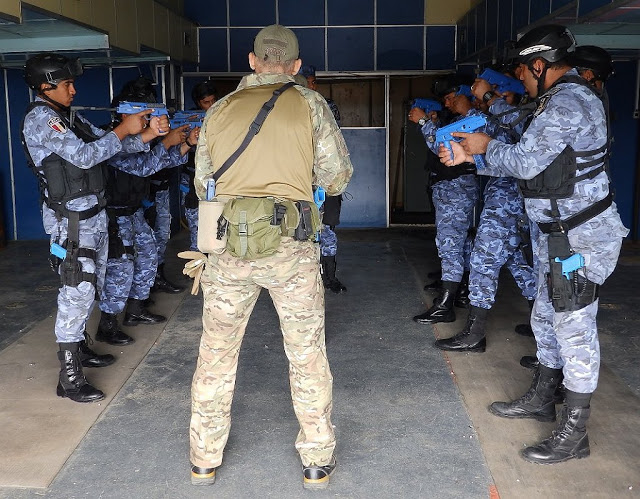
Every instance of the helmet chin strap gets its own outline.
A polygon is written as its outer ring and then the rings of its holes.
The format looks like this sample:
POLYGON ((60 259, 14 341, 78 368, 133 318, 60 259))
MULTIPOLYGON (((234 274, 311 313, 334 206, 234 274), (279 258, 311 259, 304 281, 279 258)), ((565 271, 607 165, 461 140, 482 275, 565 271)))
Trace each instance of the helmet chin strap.
POLYGON ((547 62, 542 59, 544 63, 544 67, 539 76, 536 75, 533 65, 533 61, 528 63, 528 67, 534 78, 537 82, 537 88, 538 92, 537 97, 541 97, 544 92, 544 83, 546 78, 546 74, 549 66, 547 62))
POLYGON ((38 92, 38 95, 44 99, 45 100, 53 104, 60 109, 66 113, 70 113, 70 106, 66 106, 58 102, 51 98, 45 93, 48 91, 57 89, 57 85, 51 84, 52 86, 51 88, 45 89, 38 92))

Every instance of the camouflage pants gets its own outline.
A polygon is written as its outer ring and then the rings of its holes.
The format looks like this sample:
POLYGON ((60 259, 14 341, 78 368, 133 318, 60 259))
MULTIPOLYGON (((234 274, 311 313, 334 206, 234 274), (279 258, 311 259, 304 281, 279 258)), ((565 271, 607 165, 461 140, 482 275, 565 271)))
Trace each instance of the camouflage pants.
MULTIPOLYGON (((181 205, 184 210, 184 214, 190 233, 190 251, 198 251, 197 243, 198 221, 198 208, 189 208, 185 207, 185 199, 188 191, 183 191, 182 188, 180 192, 181 200, 181 205)), ((188 182, 189 178, 184 175, 181 178, 181 189, 185 184, 187 189, 189 188, 188 182)))
POLYGON ((337 245, 338 241, 336 233, 332 230, 329 226, 323 225, 322 230, 320 234, 320 250, 322 256, 335 256, 337 253, 337 245))
POLYGON ((169 189, 156 192, 155 199, 156 218, 154 230, 154 235, 157 247, 157 255, 158 265, 163 264, 167 245, 170 237, 171 224, 170 203, 170 190, 169 189))
MULTIPOLYGON (((97 290, 91 282, 83 281, 75 287, 64 285, 60 287, 57 300, 58 307, 55 324, 56 342, 61 343, 78 342, 84 340, 84 333, 87 319, 93 309, 97 290)), ((103 288, 108 248, 107 219, 104 209, 95 216, 79 222, 79 247, 96 250, 96 261, 83 257, 78 258, 84 272, 95 274, 98 292, 103 288)), ((43 211, 43 221, 45 230, 50 236, 50 242, 62 245, 67 238, 68 219, 64 218, 58 221, 52 211, 44 206, 43 211)))
POLYGON ((124 310, 128 297, 143 300, 149 297, 150 290, 154 282, 157 269, 157 255, 153 232, 144 217, 142 208, 130 216, 118 216, 117 220, 119 235, 124 245, 128 247, 133 247, 134 255, 124 254, 119 258, 111 258, 107 259, 105 283, 102 289, 99 307, 101 311, 111 314, 118 314, 124 310))
POLYGON ((471 305, 489 310, 495 302, 500 270, 505 264, 509 268, 524 297, 529 300, 533 300, 537 294, 533 269, 527 265, 522 252, 519 248, 520 238, 518 231, 518 220, 524 214, 524 203, 515 179, 507 177, 491 177, 487 183, 484 193, 484 204, 480 219, 471 257, 471 268, 469 286, 469 297, 471 305))
POLYGON ((479 193, 479 181, 475 175, 463 175, 455 179, 437 182, 432 188, 432 194, 435 211, 436 233, 436 244, 441 261, 443 281, 460 282, 465 268, 465 260, 464 251, 474 207, 478 199, 479 193))
POLYGON ((248 321, 262 287, 268 290, 280 319, 285 352, 289 360, 289 373, 292 401, 300 428, 295 444, 304 465, 314 463, 321 465, 329 463, 335 447, 335 437, 330 418, 332 406, 332 379, 325 350, 324 290, 320 275, 318 249, 314 243, 297 241, 284 237, 276 254, 257 260, 241 260, 226 253, 210 256, 201 280, 204 297, 203 329, 197 365, 192 384, 192 413, 190 429, 190 456, 192 464, 202 467, 218 467, 221 463, 231 424, 230 412, 234 389, 239 352, 248 321))
MULTIPOLYGON (((600 352, 596 321, 598 306, 598 300, 577 311, 556 313, 548 296, 546 275, 549 271, 549 260, 547 244, 547 235, 539 232, 534 246, 539 269, 538 280, 538 292, 531 318, 531 325, 535 335, 537 346, 537 355, 540 363, 550 368, 563 369, 564 383, 567 389, 580 393, 592 393, 597 387, 600 363, 600 352)), ((600 215, 569 232, 569 241, 574 251, 583 255, 585 259, 586 276, 595 283, 602 284, 615 268, 621 247, 622 240, 613 224, 609 225, 606 216, 600 215)))

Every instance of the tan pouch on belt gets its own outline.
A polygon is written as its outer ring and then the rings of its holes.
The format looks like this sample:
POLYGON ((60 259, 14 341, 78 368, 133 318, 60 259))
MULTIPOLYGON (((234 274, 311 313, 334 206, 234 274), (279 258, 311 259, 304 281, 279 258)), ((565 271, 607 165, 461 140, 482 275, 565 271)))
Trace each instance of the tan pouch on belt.
POLYGON ((198 217, 198 228, 197 241, 198 249, 203 253, 224 253, 227 243, 227 226, 226 221, 222 215, 224 207, 228 200, 219 198, 215 198, 210 201, 199 200, 198 217))

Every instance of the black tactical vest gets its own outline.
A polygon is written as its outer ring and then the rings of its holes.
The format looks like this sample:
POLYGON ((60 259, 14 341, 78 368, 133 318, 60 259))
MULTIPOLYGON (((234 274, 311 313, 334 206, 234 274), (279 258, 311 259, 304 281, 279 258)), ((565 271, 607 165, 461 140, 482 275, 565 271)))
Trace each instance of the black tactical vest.
POLYGON ((138 208, 142 206, 142 201, 149 196, 150 188, 150 182, 148 178, 138 176, 118 170, 110 165, 107 169, 107 180, 106 191, 107 207, 112 208, 116 207, 125 209, 122 215, 133 214, 138 208))
MULTIPOLYGON (((48 207, 55 211, 58 216, 69 217, 65 202, 92 194, 97 195, 99 206, 104 207, 106 202, 103 195, 105 184, 104 172, 105 166, 104 162, 87 169, 79 168, 56 154, 51 154, 43 160, 41 166, 36 167, 28 151, 23 131, 24 127, 24 118, 21 128, 21 139, 29 165, 37 176, 42 197, 48 207)), ((53 110, 62 120, 65 125, 78 137, 86 143, 92 142, 99 139, 93 132, 90 126, 76 118, 72 125, 67 117, 45 102, 36 101, 30 104, 25 115, 38 106, 46 106, 53 110)))
MULTIPOLYGON (((577 182, 593 178, 604 171, 608 171, 608 141, 605 145, 597 149, 585 151, 575 151, 568 145, 546 169, 533 178, 528 180, 522 179, 518 181, 524 198, 563 199, 571 197, 574 192, 574 187, 577 182), (577 158, 584 157, 591 157, 603 153, 602 157, 585 162, 577 163, 577 158), (593 166, 598 166, 587 173, 582 174, 578 173, 593 166)), ((601 96, 581 77, 569 75, 561 78, 541 97, 540 101, 548 99, 560 89, 556 86, 561 83, 574 83, 582 85, 602 100, 601 96)))

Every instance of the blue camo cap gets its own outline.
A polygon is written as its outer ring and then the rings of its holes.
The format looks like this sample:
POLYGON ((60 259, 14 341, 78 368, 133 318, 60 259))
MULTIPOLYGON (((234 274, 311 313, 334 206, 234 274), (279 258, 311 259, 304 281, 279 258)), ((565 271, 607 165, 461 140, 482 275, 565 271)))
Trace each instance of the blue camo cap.
POLYGON ((299 72, 299 74, 300 74, 306 78, 313 77, 314 77, 316 73, 316 69, 315 66, 311 65, 306 65, 302 66, 299 72))

